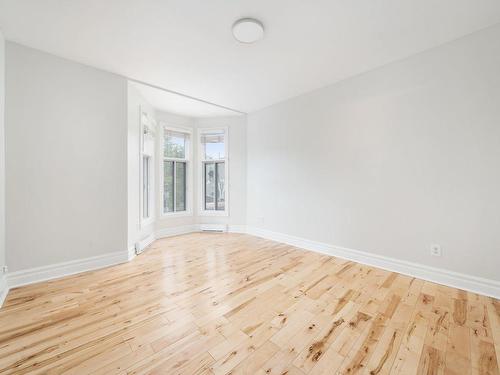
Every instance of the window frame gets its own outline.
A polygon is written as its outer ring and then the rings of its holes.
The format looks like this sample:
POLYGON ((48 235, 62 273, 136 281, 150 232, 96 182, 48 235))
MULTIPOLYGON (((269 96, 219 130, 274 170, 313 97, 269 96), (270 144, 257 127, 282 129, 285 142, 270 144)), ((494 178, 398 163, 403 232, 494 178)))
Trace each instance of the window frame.
MULTIPOLYGON (((192 160, 193 148, 193 133, 192 129, 183 127, 169 125, 165 123, 160 123, 160 129, 161 135, 159 138, 159 169, 159 205, 160 219, 167 219, 175 217, 184 217, 193 215, 192 184, 192 178, 193 164, 192 160), (164 212, 163 202, 164 200, 164 161, 182 162, 186 162, 186 174, 185 172, 186 188, 185 196, 186 204, 186 210, 182 211, 164 212), (185 158, 164 157, 165 137, 165 131, 169 131, 186 134, 187 136, 185 150, 185 158)), ((176 169, 174 164, 174 175, 176 169)), ((175 195, 174 197, 174 208, 175 206, 175 195)), ((174 187, 175 185, 175 177, 174 179, 174 187)))
POLYGON ((155 137, 156 123, 141 106, 139 109, 139 129, 140 133, 139 140, 139 190, 140 194, 139 205, 139 229, 142 229, 154 223, 155 219, 155 192, 154 185, 155 175, 154 170, 155 148, 155 137), (149 163, 148 184, 147 188, 148 192, 148 217, 144 217, 144 165, 144 158, 149 158, 149 163), (153 148, 152 152, 146 152, 145 147, 146 136, 152 142, 153 148))
POLYGON ((222 127, 203 127, 197 129, 197 136, 198 158, 197 164, 198 166, 198 183, 199 191, 198 198, 199 216, 222 216, 226 217, 229 216, 229 204, 230 200, 229 183, 229 131, 228 127, 222 127), (224 162, 224 169, 225 179, 224 183, 225 199, 225 210, 205 210, 205 163, 215 163, 219 162, 224 162), (224 135, 224 158, 215 160, 206 160, 202 140, 202 136, 206 134, 210 134, 215 132, 222 132, 224 135))
POLYGON ((147 154, 143 154, 141 162, 142 162, 142 182, 141 186, 142 188, 142 205, 141 203, 142 210, 141 214, 143 222, 147 222, 152 218, 151 189, 151 175, 152 177, 151 170, 151 165, 152 157, 147 154), (144 203, 146 199, 147 195, 147 204, 145 205, 144 203), (145 181, 145 177, 147 174, 147 181, 145 181), (147 216, 145 216, 145 211, 147 212, 147 216), (146 168, 147 163, 147 169, 146 168))

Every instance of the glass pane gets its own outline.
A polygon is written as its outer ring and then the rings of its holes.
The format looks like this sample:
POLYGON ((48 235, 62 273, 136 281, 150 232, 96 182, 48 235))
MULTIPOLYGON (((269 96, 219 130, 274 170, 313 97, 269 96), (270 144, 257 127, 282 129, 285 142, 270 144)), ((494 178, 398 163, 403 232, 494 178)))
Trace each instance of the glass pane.
POLYGON ((224 211, 225 209, 225 164, 226 163, 222 162, 220 163, 216 163, 217 169, 217 195, 216 193, 217 199, 216 210, 219 210, 224 211))
POLYGON ((215 210, 215 192, 216 188, 215 163, 205 163, 204 165, 205 171, 204 175, 205 183, 205 210, 215 210))
POLYGON ((165 139, 164 156, 171 158, 180 158, 184 159, 186 150, 186 135, 181 133, 172 132, 166 131, 165 134, 165 139))
POLYGON ((202 142, 204 149, 204 160, 219 160, 225 158, 225 153, 224 134, 218 133, 216 134, 206 134, 202 136, 202 142))
POLYGON ((175 165, 176 172, 175 179, 175 188, 176 194, 175 200, 176 204, 175 209, 176 212, 181 211, 186 211, 186 162, 176 162, 175 165))
POLYGON ((165 213, 174 211, 174 161, 164 161, 164 175, 163 198, 163 209, 165 213))
POLYGON ((143 191, 143 200, 142 205, 143 213, 142 211, 143 217, 144 218, 149 218, 149 171, 150 173, 149 164, 149 157, 143 157, 143 167, 142 165, 143 173, 142 183, 143 191))

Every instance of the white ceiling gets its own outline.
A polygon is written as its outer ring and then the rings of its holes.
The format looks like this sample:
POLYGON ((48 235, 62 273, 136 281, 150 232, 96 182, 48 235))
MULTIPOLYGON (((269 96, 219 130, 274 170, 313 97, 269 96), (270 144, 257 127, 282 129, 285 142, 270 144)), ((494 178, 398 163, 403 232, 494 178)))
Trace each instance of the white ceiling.
POLYGON ((58 55, 208 101, 247 112, 251 112, 277 102, 332 83, 430 48, 491 25, 500 22, 500 0, 130 0, 0 0, 0 27, 8 39, 58 55), (237 43, 231 33, 231 24, 240 17, 255 17, 264 23, 266 30, 265 38, 253 46, 237 43))
POLYGON ((184 116, 196 118, 230 116, 240 115, 233 111, 180 95, 135 82, 130 83, 139 91, 143 98, 147 100, 155 109, 184 116))

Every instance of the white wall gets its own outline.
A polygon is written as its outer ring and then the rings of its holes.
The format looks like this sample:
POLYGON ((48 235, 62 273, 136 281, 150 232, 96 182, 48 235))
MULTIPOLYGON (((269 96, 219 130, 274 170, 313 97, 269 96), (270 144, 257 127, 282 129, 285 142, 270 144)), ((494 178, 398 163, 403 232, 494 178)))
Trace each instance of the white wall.
MULTIPOLYGON (((133 249, 136 242, 141 240, 154 232, 154 221, 148 225, 141 225, 140 201, 141 197, 140 162, 141 162, 140 145, 141 140, 140 135, 141 124, 140 123, 141 111, 147 113, 149 119, 155 119, 155 112, 151 105, 144 99, 134 85, 128 83, 128 119, 127 155, 128 193, 128 248, 133 249)), ((153 195, 157 195, 155 182, 153 185, 153 195)), ((155 213, 153 209, 153 218, 155 213)))
POLYGON ((6 49, 6 143, 7 261, 9 271, 13 271, 127 250, 127 85, 123 78, 9 42, 6 49))
POLYGON ((2 293, 6 286, 5 276, 3 272, 3 268, 6 264, 5 249, 5 142, 4 131, 5 127, 4 122, 5 85, 5 41, 2 33, 0 30, 0 307, 2 303, 2 293))
POLYGON ((492 279, 500 281, 500 194, 500 26, 496 26, 407 59, 270 107, 248 116, 248 225, 313 240, 492 279), (439 243, 443 250, 442 258, 430 257, 430 243, 439 243))

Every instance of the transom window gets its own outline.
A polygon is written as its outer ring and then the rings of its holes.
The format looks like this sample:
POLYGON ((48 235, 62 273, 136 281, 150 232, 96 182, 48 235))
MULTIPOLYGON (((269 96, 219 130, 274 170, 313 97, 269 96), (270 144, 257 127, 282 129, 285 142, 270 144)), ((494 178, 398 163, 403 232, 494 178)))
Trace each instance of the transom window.
POLYGON ((169 214, 188 211, 188 182, 189 158, 190 152, 189 148, 190 138, 190 133, 167 128, 164 128, 163 145, 163 165, 162 208, 163 214, 169 214))

